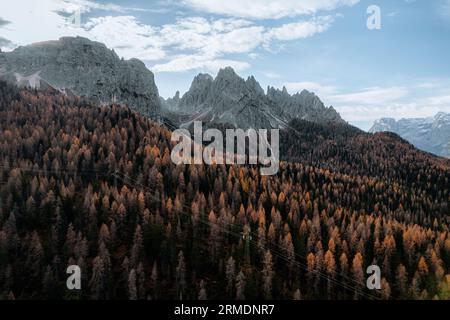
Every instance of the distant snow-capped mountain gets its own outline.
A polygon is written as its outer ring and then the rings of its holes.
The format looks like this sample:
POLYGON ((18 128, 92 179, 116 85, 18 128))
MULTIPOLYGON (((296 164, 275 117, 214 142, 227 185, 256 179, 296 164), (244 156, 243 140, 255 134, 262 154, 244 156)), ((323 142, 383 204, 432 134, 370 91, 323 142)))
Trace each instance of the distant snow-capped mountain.
POLYGON ((315 94, 304 90, 300 93, 290 95, 284 87, 282 91, 269 86, 266 93, 252 75, 245 80, 236 74, 232 68, 228 67, 220 70, 215 78, 207 74, 199 74, 194 79, 189 90, 181 98, 178 91, 174 97, 166 100, 162 99, 162 107, 168 114, 175 115, 179 126, 186 127, 196 120, 211 124, 211 123, 229 125, 242 129, 253 128, 284 128, 292 119, 302 119, 317 123, 338 122, 345 123, 333 107, 326 107, 315 94))
POLYGON ((372 133, 384 131, 388 131, 396 133, 406 140, 407 140, 418 148, 437 155, 446 157, 450 157, 450 113, 440 112, 433 117, 423 118, 402 119, 397 121, 391 118, 383 118, 375 121, 373 127, 368 131, 372 133))

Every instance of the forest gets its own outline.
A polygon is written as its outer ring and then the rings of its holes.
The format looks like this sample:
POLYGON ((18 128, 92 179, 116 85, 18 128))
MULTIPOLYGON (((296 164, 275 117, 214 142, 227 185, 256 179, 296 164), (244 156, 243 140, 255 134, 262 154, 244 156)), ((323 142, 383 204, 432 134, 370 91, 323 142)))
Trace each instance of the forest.
POLYGON ((24 89, 20 90, 0 82, 0 299, 235 299, 239 300, 270 299, 450 299, 450 161, 419 151, 396 135, 387 133, 367 134, 349 126, 318 125, 295 120, 280 136, 282 161, 279 172, 272 176, 260 176, 258 166, 216 165, 174 165, 170 159, 171 131, 125 106, 115 105, 96 105, 82 98, 24 89), (68 290, 66 286, 68 265, 79 265, 82 271, 82 290, 68 290), (366 267, 374 264, 381 267, 381 290, 368 290, 366 286, 366 267))

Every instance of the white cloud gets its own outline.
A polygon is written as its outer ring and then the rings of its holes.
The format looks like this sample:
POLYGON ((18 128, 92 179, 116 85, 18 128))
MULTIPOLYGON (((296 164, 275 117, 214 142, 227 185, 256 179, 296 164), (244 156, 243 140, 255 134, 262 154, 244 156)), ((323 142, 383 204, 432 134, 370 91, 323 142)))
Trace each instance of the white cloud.
POLYGON ((202 55, 215 55, 227 53, 244 53, 249 52, 255 48, 263 41, 264 27, 251 25, 240 20, 237 21, 228 19, 214 20, 211 21, 200 17, 190 17, 188 18, 178 19, 175 23, 164 25, 158 30, 158 40, 161 45, 167 47, 174 47, 181 50, 196 50, 200 51, 202 55))
POLYGON ((385 117, 389 117, 397 119, 404 118, 430 117, 441 111, 446 112, 450 112, 450 95, 446 94, 439 94, 430 90, 430 88, 425 83, 419 83, 409 87, 375 88, 351 94, 329 96, 335 107, 344 119, 353 122, 372 122, 377 119, 385 117))
POLYGON ((76 33, 97 41, 107 44, 108 47, 113 48, 121 56, 128 58, 136 58, 148 60, 158 60, 163 58, 167 55, 160 44, 153 40, 158 37, 158 31, 153 27, 139 23, 133 16, 119 16, 115 17, 109 16, 104 17, 93 18, 80 29, 75 31, 76 33))
POLYGON ((334 95, 330 97, 333 101, 341 103, 347 103, 367 105, 378 105, 383 104, 394 101, 404 97, 408 94, 408 90, 403 87, 397 87, 385 88, 375 87, 373 88, 369 88, 359 92, 346 94, 342 94, 334 95))
POLYGON ((239 70, 243 70, 249 67, 248 62, 225 59, 226 55, 248 53, 251 60, 256 57, 253 51, 260 47, 268 50, 271 45, 302 38, 311 37, 316 33, 325 31, 332 20, 326 16, 299 23, 283 25, 279 27, 269 28, 241 19, 226 19, 210 20, 198 17, 179 18, 175 23, 162 26, 153 41, 168 50, 176 50, 173 54, 168 56, 168 61, 156 64, 151 69, 157 72, 171 72, 205 68, 209 71, 214 72, 224 66, 229 65, 239 70), (178 52, 194 51, 190 54, 178 55, 178 52), (287 36, 290 30, 291 36, 287 36))
POLYGON ((305 89, 311 92, 313 92, 317 95, 322 98, 325 97, 335 94, 337 90, 337 88, 333 86, 329 86, 318 84, 320 83, 312 82, 289 82, 285 84, 286 89, 292 94, 294 94, 305 89))
POLYGON ((418 105, 408 104, 400 100, 409 94, 409 90, 404 87, 389 87, 385 88, 377 87, 369 88, 357 92, 341 94, 336 94, 328 96, 328 100, 332 102, 335 107, 344 119, 351 122, 360 121, 373 121, 379 118, 396 116, 403 117, 420 114, 421 109, 418 105))
POLYGON ((278 79, 282 78, 282 74, 281 76, 279 73, 271 71, 265 71, 261 73, 266 77, 270 79, 278 79))
POLYGON ((81 33, 74 26, 70 24, 67 16, 80 12, 82 20, 83 18, 83 13, 90 12, 94 10, 104 10, 109 11, 122 12, 127 9, 116 5, 104 3, 102 4, 92 1, 84 0, 47 0, 34 1, 24 0, 14 0, 2 5, 0 13, 1 18, 10 22, 10 23, 2 27, 1 32, 2 36, 11 41, 16 45, 23 45, 53 39, 57 39, 62 36, 71 36, 81 33))
POLYGON ((217 14, 253 19, 277 19, 285 17, 292 17, 302 15, 311 15, 324 10, 333 10, 339 7, 346 6, 351 6, 359 2, 359 0, 232 0, 222 1, 200 0, 182 0, 185 4, 199 10, 217 14))
POLYGON ((126 9, 120 6, 108 3, 100 3, 89 0, 55 0, 55 5, 59 7, 59 11, 67 13, 72 14, 77 12, 84 13, 90 12, 94 10, 104 10, 109 11, 124 12, 126 9))
POLYGON ((351 122, 371 122, 382 117, 405 118, 428 117, 433 116, 440 111, 446 112, 450 112, 450 95, 444 93, 439 94, 439 90, 433 90, 442 87, 433 82, 421 82, 405 87, 377 87, 367 88, 359 91, 347 93, 343 93, 339 87, 332 85, 325 85, 315 82, 307 82, 289 82, 285 84, 288 91, 292 94, 300 91, 304 89, 315 93, 327 104, 333 105, 345 120, 351 122))
POLYGON ((385 106, 375 105, 370 105, 355 107, 357 106, 344 106, 336 107, 337 110, 345 120, 352 122, 372 122, 379 118, 388 117, 397 119, 406 118, 420 118, 433 116, 439 112, 450 112, 450 105, 428 106, 422 105, 418 103, 399 103, 385 106))
POLYGON ((432 89, 440 87, 440 84, 435 82, 422 82, 424 83, 420 83, 415 87, 422 89, 432 89))
POLYGON ((439 11, 441 15, 445 18, 450 18, 450 0, 440 0, 439 11))
POLYGON ((151 69, 155 72, 180 72, 192 70, 207 70, 210 72, 215 73, 221 68, 225 66, 230 66, 239 72, 249 68, 250 66, 248 63, 240 61, 224 59, 216 58, 210 58, 205 56, 188 55, 184 56, 181 56, 170 59, 170 61, 166 63, 160 64, 155 64, 151 69))
POLYGON ((282 41, 290 41, 310 37, 317 33, 321 33, 327 30, 331 25, 333 21, 332 17, 329 16, 320 17, 309 21, 285 24, 279 27, 275 27, 268 32, 267 37, 270 39, 274 39, 282 41))
POLYGON ((445 105, 450 107, 450 95, 444 95, 442 96, 437 96, 431 97, 426 100, 426 104, 428 104, 434 106, 438 106, 445 105))
POLYGON ((237 61, 236 56, 230 59, 228 55, 246 54, 247 59, 254 59, 257 48, 271 50, 283 47, 283 43, 312 36, 328 29, 332 21, 331 17, 319 17, 304 21, 269 27, 239 18, 223 18, 183 17, 163 25, 150 25, 142 23, 133 15, 123 13, 139 9, 129 8, 107 3, 100 3, 89 0, 47 0, 35 1, 17 0, 8 4, 0 14, 2 19, 12 22, 2 26, 2 39, 0 45, 3 50, 11 50, 14 46, 55 39, 65 36, 81 36, 104 43, 125 58, 138 58, 145 61, 156 72, 174 72, 205 68, 212 72, 228 64, 242 70, 250 66, 247 61, 237 61), (107 15, 90 17, 81 15, 81 25, 76 25, 67 17, 77 12, 85 13, 106 11, 107 15), (28 10, 19 10, 25 6, 28 10))
POLYGON ((5 20, 0 17, 0 27, 4 25, 6 25, 10 23, 9 21, 5 20))

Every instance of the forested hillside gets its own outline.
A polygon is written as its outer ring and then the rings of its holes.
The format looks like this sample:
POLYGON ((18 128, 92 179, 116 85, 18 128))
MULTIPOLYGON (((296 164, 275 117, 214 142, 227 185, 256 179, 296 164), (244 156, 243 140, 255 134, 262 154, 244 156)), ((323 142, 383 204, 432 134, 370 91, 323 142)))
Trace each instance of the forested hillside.
POLYGON ((450 168, 447 162, 420 152, 396 137, 384 134, 367 135, 356 132, 344 133, 313 126, 300 126, 305 139, 295 139, 301 148, 297 150, 293 142, 280 148, 285 157, 298 162, 282 162, 276 176, 260 176, 258 168, 249 166, 174 166, 170 159, 170 131, 126 107, 117 105, 98 107, 78 98, 24 90, 18 92, 2 83, 0 91, 0 298, 65 299, 326 299, 450 299, 450 236, 449 232, 450 168), (377 291, 366 290, 366 266, 377 263, 382 271, 382 289, 377 291), (66 267, 75 264, 82 269, 82 291, 69 291, 66 287, 66 267))

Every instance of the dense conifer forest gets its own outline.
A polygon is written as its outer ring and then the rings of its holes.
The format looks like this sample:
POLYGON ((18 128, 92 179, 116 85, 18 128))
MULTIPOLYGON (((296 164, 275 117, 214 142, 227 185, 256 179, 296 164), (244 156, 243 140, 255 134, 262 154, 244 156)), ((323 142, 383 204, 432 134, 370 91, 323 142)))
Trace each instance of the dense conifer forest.
POLYGON ((30 90, 18 90, 1 82, 0 87, 0 299, 450 299, 450 162, 419 151, 395 135, 385 133, 370 135, 348 126, 318 125, 295 120, 281 135, 281 154, 283 159, 277 176, 261 176, 256 166, 194 165, 175 165, 170 161, 171 132, 164 126, 119 105, 97 106, 81 98, 30 90), (77 264, 82 269, 82 290, 69 291, 66 287, 66 267, 77 264), (366 266, 378 264, 382 271, 381 290, 366 289, 366 266))

